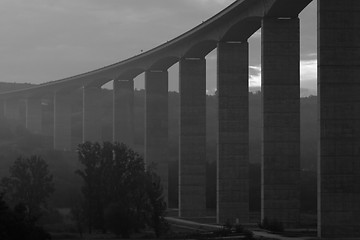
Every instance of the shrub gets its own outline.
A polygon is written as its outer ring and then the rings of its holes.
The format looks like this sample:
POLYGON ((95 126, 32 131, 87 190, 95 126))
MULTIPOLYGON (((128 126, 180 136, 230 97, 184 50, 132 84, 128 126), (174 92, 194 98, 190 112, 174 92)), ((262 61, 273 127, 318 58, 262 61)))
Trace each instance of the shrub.
POLYGON ((228 219, 223 226, 225 229, 230 230, 234 227, 233 226, 230 220, 228 219))
POLYGON ((142 157, 124 144, 105 142, 101 145, 97 143, 86 142, 78 147, 79 160, 84 166, 84 168, 75 172, 84 179, 84 185, 82 189, 84 200, 82 204, 83 214, 89 229, 89 234, 94 229, 108 230, 125 238, 129 237, 131 233, 137 232, 147 226, 153 229, 157 237, 166 232, 168 228, 164 217, 166 208, 160 178, 153 170, 151 166, 145 169, 145 165, 142 157))
POLYGON ((237 224, 233 227, 235 228, 235 232, 238 233, 244 233, 244 228, 241 224, 237 224))
POLYGON ((254 240, 255 239, 254 236, 253 232, 252 232, 249 230, 245 229, 244 231, 243 229, 243 233, 244 235, 246 240, 254 240))
POLYGON ((284 228, 282 222, 276 219, 269 219, 265 217, 262 222, 260 225, 259 223, 259 227, 264 229, 267 230, 274 232, 284 232, 284 228))
POLYGON ((47 240, 51 239, 51 235, 42 228, 36 225, 36 219, 29 216, 28 210, 24 204, 17 204, 13 209, 9 208, 9 207, 3 199, 3 195, 4 194, 0 193, 0 239, 13 240, 23 239, 32 240, 47 240))

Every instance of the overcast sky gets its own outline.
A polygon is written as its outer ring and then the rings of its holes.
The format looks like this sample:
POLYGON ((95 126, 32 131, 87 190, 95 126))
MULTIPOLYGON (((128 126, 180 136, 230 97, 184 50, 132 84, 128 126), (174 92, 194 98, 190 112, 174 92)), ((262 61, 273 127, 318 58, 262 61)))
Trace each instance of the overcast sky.
MULTIPOLYGON (((231 4, 235 0, 59 0, 0 0, 0 81, 13 82, 42 83, 75 75, 109 65, 148 50, 173 38, 194 27, 231 4)), ((301 79, 303 88, 316 89, 316 3, 315 1, 300 14, 301 24, 301 79)), ((260 32, 250 37, 250 86, 256 86, 260 84, 260 32)), ((207 90, 212 93, 216 87, 216 54, 213 52, 207 56, 207 90)), ((170 79, 169 86, 170 90, 178 90, 178 67, 176 63, 170 70, 170 79)), ((143 74, 136 79, 135 88, 143 88, 143 74)))

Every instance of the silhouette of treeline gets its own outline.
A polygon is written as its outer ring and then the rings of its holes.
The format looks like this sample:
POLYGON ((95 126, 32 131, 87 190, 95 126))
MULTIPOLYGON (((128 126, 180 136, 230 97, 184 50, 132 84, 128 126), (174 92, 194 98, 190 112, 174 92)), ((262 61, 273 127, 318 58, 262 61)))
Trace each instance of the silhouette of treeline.
POLYGON ((4 82, 0 82, 0 92, 4 92, 16 90, 26 88, 28 88, 36 85, 33 84, 27 83, 12 83, 4 82))
MULTIPOLYGON (((29 133, 24 127, 11 121, 1 120, 0 125, 0 176, 4 176, 2 169, 6 169, 20 155, 40 154, 46 159, 50 159, 49 166, 54 174, 56 191, 52 200, 53 204, 59 207, 69 207, 73 201, 80 186, 80 179, 72 173, 79 168, 77 161, 76 153, 56 151, 51 150, 52 140, 53 106, 51 100, 43 104, 43 127, 48 136, 40 136, 29 133)), ((301 150, 302 182, 302 207, 304 211, 316 211, 316 182, 317 134, 317 96, 311 96, 301 99, 301 150)), ((261 92, 249 94, 250 160, 251 164, 250 173, 250 209, 257 212, 260 208, 260 171, 261 151, 261 92)), ((216 163, 217 149, 216 145, 217 133, 217 96, 207 96, 207 206, 215 209, 216 193, 216 163)), ((174 187, 170 187, 169 200, 170 207, 176 207, 178 194, 177 187, 178 153, 179 139, 178 135, 179 109, 179 94, 175 92, 169 92, 169 156, 170 184, 174 187)), ((144 143, 144 122, 145 90, 135 90, 134 107, 135 143, 134 150, 143 155, 144 143)), ((103 141, 112 140, 112 91, 103 89, 103 98, 98 100, 103 102, 102 117, 103 141)), ((75 148, 81 142, 82 130, 82 95, 80 91, 74 95, 72 121, 72 144, 75 148)))

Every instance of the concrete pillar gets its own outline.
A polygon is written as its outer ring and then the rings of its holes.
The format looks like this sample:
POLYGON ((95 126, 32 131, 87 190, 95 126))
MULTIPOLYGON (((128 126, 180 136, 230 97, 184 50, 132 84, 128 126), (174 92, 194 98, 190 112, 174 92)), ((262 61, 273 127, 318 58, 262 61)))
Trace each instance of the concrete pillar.
POLYGON ((18 123, 21 125, 25 128, 26 128, 26 101, 25 99, 21 99, 19 102, 19 116, 18 123))
POLYGON ((26 118, 26 122, 25 124, 27 129, 33 133, 40 134, 42 133, 42 111, 41 98, 37 98, 33 97, 35 98, 27 98, 26 101, 26 108, 25 112, 26 118))
POLYGON ((5 117, 5 104, 6 100, 4 99, 0 99, 0 119, 4 119, 5 117))
POLYGON ((131 147, 133 147, 134 141, 134 121, 133 117, 134 111, 134 84, 133 80, 114 80, 113 85, 113 141, 122 142, 131 147))
POLYGON ((237 218, 240 223, 249 223, 249 127, 248 72, 248 43, 230 43, 220 42, 217 47, 218 55, 218 78, 217 82, 219 118, 218 132, 217 185, 217 223, 224 223, 228 220, 235 224, 237 218))
POLYGON ((102 100, 101 87, 83 87, 83 131, 82 142, 89 141, 102 143, 102 113, 101 115, 102 100))
POLYGON ((179 217, 200 217, 204 216, 206 208, 206 201, 205 196, 206 186, 206 179, 205 175, 206 171, 206 62, 204 58, 196 59, 181 59, 179 65, 180 114, 180 133, 179 178, 179 217))
POLYGON ((71 150, 71 121, 72 107, 71 96, 68 94, 56 92, 54 95, 54 136, 53 134, 54 140, 54 150, 71 150))
POLYGON ((300 56, 299 45, 299 18, 287 19, 264 18, 262 21, 262 86, 263 124, 262 153, 262 219, 267 218, 270 220, 275 219, 282 222, 286 228, 297 227, 299 223, 300 193, 300 90, 299 58, 300 56))
POLYGON ((20 104, 18 99, 6 99, 4 103, 4 113, 6 118, 10 120, 14 120, 19 121, 20 115, 20 104))
POLYGON ((168 196, 168 123, 168 71, 146 71, 145 74, 145 161, 147 165, 155 164, 157 173, 161 179, 165 199, 167 202, 168 196))
POLYGON ((352 239, 360 239, 360 67, 360 0, 318 0, 318 75, 320 140, 318 166, 318 235, 323 238, 352 239))

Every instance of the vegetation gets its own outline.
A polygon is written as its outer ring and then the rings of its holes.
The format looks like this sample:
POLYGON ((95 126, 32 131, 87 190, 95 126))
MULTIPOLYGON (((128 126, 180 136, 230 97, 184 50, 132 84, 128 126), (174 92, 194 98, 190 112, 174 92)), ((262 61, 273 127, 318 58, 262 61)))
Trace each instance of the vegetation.
POLYGON ((82 205, 89 234, 95 229, 100 229, 104 232, 110 230, 116 234, 126 238, 132 233, 146 227, 152 227, 157 237, 164 231, 166 225, 164 217, 166 206, 164 201, 159 177, 154 172, 152 168, 145 170, 144 163, 142 157, 124 144, 105 142, 103 144, 87 142, 78 146, 79 160, 84 167, 84 169, 75 171, 85 180, 82 189, 84 200, 82 205))
POLYGON ((20 203, 24 205, 30 218, 40 218, 42 211, 46 206, 47 200, 54 191, 53 177, 49 172, 47 163, 39 156, 34 155, 28 158, 19 157, 9 169, 10 177, 6 177, 2 178, 1 185, 7 195, 12 203, 18 204, 20 203))
POLYGON ((260 228, 271 231, 271 232, 275 232, 279 233, 284 232, 284 228, 282 222, 276 219, 269 219, 265 217, 259 225, 260 228))
POLYGON ((34 240, 46 240, 51 239, 51 235, 42 228, 36 225, 36 219, 32 217, 28 214, 28 210, 25 205, 20 203, 15 206, 14 209, 11 209, 4 200, 4 195, 3 192, 0 196, 0 239, 5 240, 17 240, 21 239, 34 240))
POLYGON ((238 224, 233 225, 228 222, 227 222, 220 228, 216 230, 210 231, 196 231, 188 233, 182 233, 184 234, 179 233, 175 235, 171 236, 167 236, 167 239, 226 239, 235 239, 254 240, 255 238, 253 233, 249 230, 245 229, 242 225, 238 224))
MULTIPOLYGON (((74 174, 74 170, 86 171, 86 166, 78 161, 78 153, 50 150, 52 146, 51 129, 53 122, 51 99, 43 108, 43 127, 48 136, 43 136, 32 134, 19 124, 14 121, 0 119, 0 177, 10 177, 8 170, 19 156, 41 155, 45 159, 52 159, 47 162, 49 171, 53 176, 52 181, 54 190, 52 195, 46 198, 48 209, 42 212, 43 216, 38 220, 37 224, 54 224, 45 229, 71 229, 71 233, 86 233, 89 229, 88 215, 90 210, 86 211, 86 204, 90 204, 83 193, 85 184, 81 187, 81 175, 74 174), (64 214, 61 209, 72 209, 72 218, 65 221, 64 226, 60 226, 63 222, 64 214)), ((316 140, 317 129, 316 120, 316 97, 301 98, 301 125, 302 129, 301 138, 301 162, 302 166, 301 181, 301 212, 307 214, 306 223, 310 217, 316 225, 315 215, 316 211, 316 140)), ((249 95, 250 101, 250 171, 250 212, 260 212, 260 183, 261 123, 260 119, 261 93, 252 93, 249 95)), ((208 208, 214 209, 216 205, 216 152, 217 100, 215 96, 207 96, 207 173, 206 199, 208 208)), ((176 208, 178 203, 178 129, 179 93, 169 92, 169 186, 169 206, 176 208)), ((92 230, 111 231, 111 209, 121 210, 116 201, 109 202, 100 197, 98 202, 92 201, 93 209, 92 230)), ((134 102, 135 108, 135 149, 141 155, 143 150, 144 140, 143 136, 144 132, 144 90, 136 91, 134 102)), ((74 146, 81 141, 82 132, 81 101, 79 94, 79 101, 74 101, 72 121, 72 141, 74 146)), ((105 139, 111 139, 111 91, 103 90, 104 111, 103 132, 105 139)), ((94 189, 107 192, 111 186, 101 188, 107 182, 106 178, 94 183, 94 189)), ((11 190, 7 190, 7 194, 3 198, 9 203, 12 212, 17 202, 12 199, 11 190)), ((156 177, 150 174, 153 170, 146 171, 143 166, 142 178, 152 178, 152 182, 156 183, 156 177)), ((150 215, 147 215, 146 223, 137 228, 141 229, 145 225, 151 227, 150 215)), ((160 225, 160 233, 166 226, 160 225)), ((98 165, 94 173, 98 174, 98 165)), ((44 210, 46 204, 39 207, 44 210)), ((1 184, 2 189, 7 184, 1 184)), ((156 224, 156 217, 152 221, 156 224)), ((151 205, 149 199, 147 206, 151 205)), ((139 229, 132 229, 133 232, 139 229)), ((103 145, 99 145, 101 150, 103 145)))
POLYGON ((11 176, 2 178, 1 184, 2 192, 0 195, 0 239, 9 240, 25 239, 36 240, 40 240, 51 239, 51 236, 42 227, 38 226, 38 221, 45 211, 47 204, 47 200, 54 191, 53 178, 48 169, 47 163, 39 156, 34 155, 28 158, 19 157, 9 169, 10 175, 11 176), (5 197, 14 206, 12 210, 5 201, 5 197))

